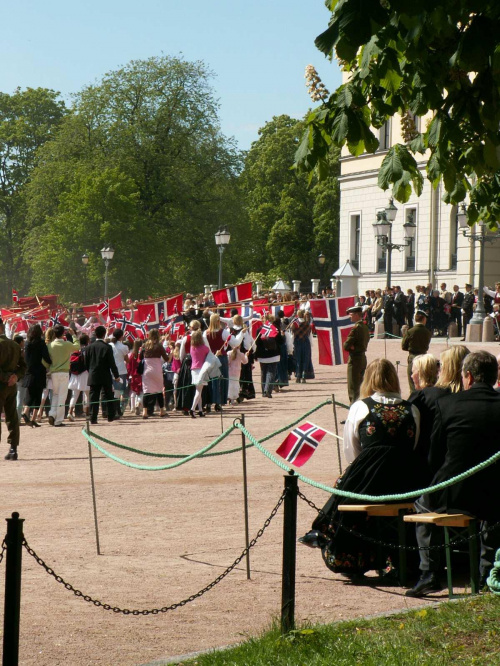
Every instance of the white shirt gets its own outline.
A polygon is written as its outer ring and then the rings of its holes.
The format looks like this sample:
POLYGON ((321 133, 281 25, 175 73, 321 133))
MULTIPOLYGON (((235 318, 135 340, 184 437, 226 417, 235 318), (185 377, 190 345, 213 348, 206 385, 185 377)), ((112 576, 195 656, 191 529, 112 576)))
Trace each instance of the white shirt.
POLYGON ((113 352, 115 361, 118 371, 118 375, 127 375, 127 370, 125 360, 130 352, 129 348, 119 340, 118 341, 109 343, 113 349, 113 352))
MULTIPOLYGON (((369 408, 361 399, 351 405, 346 421, 344 429, 344 454, 348 463, 352 463, 362 450, 359 436, 359 425, 369 413, 369 408)), ((390 393, 384 394, 377 392, 370 397, 375 401, 383 404, 394 405, 401 403, 402 399, 400 395, 396 393, 390 393)), ((420 414, 417 407, 411 404, 411 409, 415 422, 416 426, 415 447, 418 441, 420 430, 420 414)))

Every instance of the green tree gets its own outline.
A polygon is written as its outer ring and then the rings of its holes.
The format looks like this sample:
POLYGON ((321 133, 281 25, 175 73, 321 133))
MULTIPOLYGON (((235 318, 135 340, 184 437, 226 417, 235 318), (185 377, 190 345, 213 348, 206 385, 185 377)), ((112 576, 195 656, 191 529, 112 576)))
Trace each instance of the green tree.
MULTIPOLYGON (((54 140, 43 148, 41 161, 30 184, 28 224, 31 230, 40 230, 45 237, 39 261, 34 261, 36 247, 34 240, 26 250, 33 263, 33 289, 47 284, 48 272, 54 271, 51 283, 64 285, 64 297, 73 299, 81 295, 80 269, 68 275, 68 261, 57 262, 47 269, 45 259, 65 252, 75 257, 87 250, 90 254, 89 275, 94 290, 98 289, 102 264, 95 245, 110 243, 116 247, 110 284, 135 297, 157 296, 183 289, 199 289, 204 282, 213 282, 216 276, 218 255, 213 235, 220 225, 228 224, 236 240, 242 226, 237 179, 241 166, 241 157, 231 141, 220 134, 218 110, 210 83, 211 73, 202 62, 191 63, 179 58, 159 57, 131 62, 120 70, 108 74, 98 84, 85 87, 74 99, 74 107, 54 140), (92 242, 85 240, 84 229, 78 237, 79 246, 76 253, 72 222, 86 224, 92 242)), ((233 262, 228 262, 228 270, 233 270, 233 262)))
POLYGON ((245 160, 245 167, 241 177, 252 240, 252 254, 248 260, 254 270, 266 273, 275 268, 286 280, 297 279, 306 281, 318 274, 317 257, 322 250, 328 260, 327 271, 336 266, 338 254, 337 232, 338 228, 338 153, 328 158, 327 178, 319 184, 314 177, 310 183, 304 174, 292 169, 294 156, 304 129, 304 123, 283 114, 267 123, 259 132, 259 138, 252 146, 245 160))
POLYGON ((19 87, 12 95, 0 92, 0 302, 10 302, 13 287, 23 291, 27 286, 22 255, 22 247, 26 233, 25 222, 25 187, 37 163, 39 148, 53 136, 65 113, 64 103, 57 98, 59 94, 51 90, 41 88, 21 90, 19 87))
POLYGON ((393 195, 401 202, 407 201, 413 188, 418 195, 422 191, 423 178, 418 168, 416 154, 427 157, 427 177, 434 186, 442 179, 446 202, 457 204, 469 197, 468 217, 471 224, 480 218, 491 225, 500 220, 500 15, 498 3, 491 0, 443 0, 437 4, 434 0, 384 0, 369 2, 354 0, 328 0, 326 4, 332 12, 328 28, 316 40, 317 47, 330 58, 336 55, 349 79, 331 95, 317 81, 311 79, 311 92, 322 104, 308 116, 306 131, 296 157, 297 163, 309 170, 322 169, 332 148, 346 145, 353 155, 375 151, 379 143, 371 128, 380 128, 388 118, 400 114, 405 125, 405 142, 391 147, 379 171, 379 186, 385 190, 392 186, 393 195), (423 116, 430 113, 430 121, 421 133, 411 127, 411 115, 423 116))

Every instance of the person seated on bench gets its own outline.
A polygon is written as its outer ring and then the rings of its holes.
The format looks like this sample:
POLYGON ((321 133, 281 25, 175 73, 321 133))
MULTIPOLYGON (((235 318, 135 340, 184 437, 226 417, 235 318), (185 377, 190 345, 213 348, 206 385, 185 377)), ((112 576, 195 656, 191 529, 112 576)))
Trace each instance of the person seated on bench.
MULTIPOLYGON (((463 361, 462 376, 464 391, 443 396, 436 403, 429 458, 435 471, 431 485, 448 480, 484 461, 500 450, 500 437, 496 426, 500 421, 500 394, 493 388, 497 380, 498 368, 496 358, 485 350, 468 354, 463 361)), ((500 529, 483 532, 500 520, 500 460, 460 482, 434 493, 423 495, 416 503, 417 512, 460 513, 477 517, 481 522, 480 588, 484 585, 494 561, 496 549, 500 547, 500 529)), ((421 577, 413 589, 407 591, 407 596, 420 597, 442 588, 439 575, 441 567, 439 549, 420 550, 420 563, 421 577)), ((417 541, 421 549, 442 544, 443 530, 431 524, 417 524, 416 529, 417 541)))
MULTIPOLYGON (((336 488, 360 494, 382 495, 406 492, 424 487, 421 480, 425 477, 422 459, 416 451, 419 434, 419 424, 420 416, 417 408, 401 398, 399 381, 394 365, 386 359, 377 359, 368 364, 360 391, 361 398, 350 407, 344 430, 344 453, 350 465, 336 483, 336 488)), ((386 563, 385 553, 381 562, 375 544, 352 534, 341 526, 374 537, 375 521, 368 519, 365 514, 339 512, 338 505, 347 503, 352 504, 361 503, 333 494, 313 524, 311 531, 299 540, 302 544, 322 548, 325 562, 328 568, 334 572, 358 578, 368 570, 384 568, 386 563)))

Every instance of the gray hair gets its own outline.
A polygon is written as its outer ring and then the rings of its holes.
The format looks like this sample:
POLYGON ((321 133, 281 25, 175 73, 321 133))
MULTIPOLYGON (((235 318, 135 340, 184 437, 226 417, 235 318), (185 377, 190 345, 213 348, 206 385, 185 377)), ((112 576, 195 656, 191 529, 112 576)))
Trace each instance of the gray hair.
POLYGON ((462 368, 463 373, 470 373, 475 382, 483 382, 488 384, 494 386, 497 380, 498 374, 498 366, 496 358, 489 352, 483 350, 471 353, 466 356, 463 363, 462 368))

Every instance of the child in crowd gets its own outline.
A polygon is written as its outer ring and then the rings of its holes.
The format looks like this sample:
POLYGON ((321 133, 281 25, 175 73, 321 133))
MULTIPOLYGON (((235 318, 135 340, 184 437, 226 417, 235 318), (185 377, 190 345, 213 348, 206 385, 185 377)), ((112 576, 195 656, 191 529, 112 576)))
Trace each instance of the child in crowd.
POLYGON ((235 405, 239 403, 240 383, 239 384, 241 370, 241 366, 248 363, 248 356, 240 351, 239 346, 232 349, 228 356, 229 370, 229 376, 228 399, 231 405, 235 405))
POLYGON ((174 391, 173 390, 174 404, 177 408, 177 389, 179 378, 179 374, 181 366, 180 353, 181 342, 177 341, 173 349, 172 356, 172 360, 171 369, 173 373, 173 378, 172 382, 174 391))
POLYGON ((141 411, 143 399, 142 392, 142 377, 138 370, 140 359, 139 357, 142 344, 142 340, 138 338, 134 340, 131 354, 129 354, 127 362, 127 371, 129 380, 130 392, 130 411, 138 416, 141 411))

